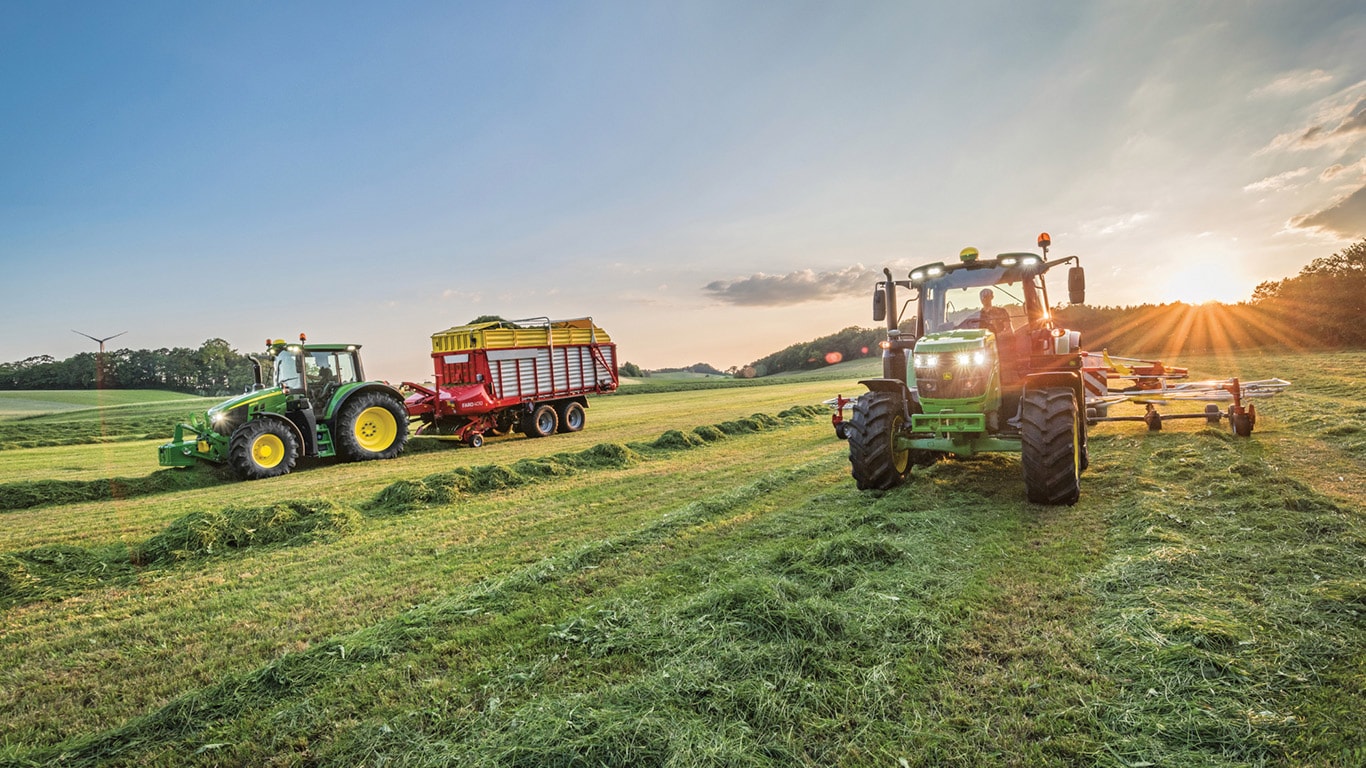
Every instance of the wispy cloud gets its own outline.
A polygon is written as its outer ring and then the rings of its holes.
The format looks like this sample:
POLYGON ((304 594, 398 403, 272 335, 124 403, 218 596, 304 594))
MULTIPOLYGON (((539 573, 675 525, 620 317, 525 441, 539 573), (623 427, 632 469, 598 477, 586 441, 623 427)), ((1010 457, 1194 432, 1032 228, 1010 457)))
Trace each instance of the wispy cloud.
POLYGON ((1332 82, 1333 76, 1321 69, 1293 71, 1282 75, 1271 82, 1254 90, 1251 94, 1255 97, 1278 96, 1298 93, 1314 89, 1332 82))
POLYGON ((809 269, 791 272, 785 275, 769 275, 761 273, 733 280, 716 280, 703 287, 705 292, 726 303, 744 306, 781 306, 833 299, 855 294, 870 289, 882 273, 858 264, 842 270, 819 272, 809 269))
POLYGON ((1296 151, 1332 147, 1345 147, 1366 135, 1366 96, 1362 92, 1366 85, 1364 81, 1324 101, 1314 115, 1302 126, 1277 135, 1260 153, 1282 150, 1296 151))
POLYGON ((1257 192, 1281 190, 1291 186, 1291 182, 1308 175, 1311 170, 1307 167, 1301 167, 1294 170, 1281 173, 1244 186, 1243 190, 1249 192, 1257 192))
POLYGON ((1300 229, 1315 229, 1347 239, 1366 237, 1366 185, 1343 198, 1340 198, 1321 210, 1291 219, 1290 226, 1300 229))
POLYGON ((1354 163, 1347 165, 1339 164, 1335 164, 1324 169, 1320 175, 1320 180, 1326 182, 1345 175, 1356 173, 1366 176, 1366 156, 1354 163))
POLYGON ((1144 212, 1134 212, 1128 214, 1097 219, 1080 225, 1080 229, 1087 234, 1106 236, 1128 231, 1138 227, 1151 218, 1151 214, 1144 212))

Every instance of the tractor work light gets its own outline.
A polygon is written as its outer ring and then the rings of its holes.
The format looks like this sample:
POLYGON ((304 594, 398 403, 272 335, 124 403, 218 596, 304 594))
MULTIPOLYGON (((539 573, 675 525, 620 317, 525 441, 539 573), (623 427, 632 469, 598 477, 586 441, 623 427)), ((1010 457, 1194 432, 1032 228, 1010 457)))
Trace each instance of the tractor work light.
POLYGON ((1018 258, 1011 256, 1004 256, 999 259, 999 263, 1003 266, 1016 266, 1019 262, 1018 258))
POLYGON ((1022 263, 1026 266, 1030 266, 1035 265, 1039 263, 1039 258, 1032 256, 1028 256, 1023 258, 1022 263))
POLYGON ((915 270, 910 273, 910 278, 914 281, 920 281, 924 279, 926 275, 924 269, 918 269, 920 270, 915 270))
POLYGON ((944 274, 944 268, 942 264, 934 264, 926 268, 927 276, 934 277, 944 274))

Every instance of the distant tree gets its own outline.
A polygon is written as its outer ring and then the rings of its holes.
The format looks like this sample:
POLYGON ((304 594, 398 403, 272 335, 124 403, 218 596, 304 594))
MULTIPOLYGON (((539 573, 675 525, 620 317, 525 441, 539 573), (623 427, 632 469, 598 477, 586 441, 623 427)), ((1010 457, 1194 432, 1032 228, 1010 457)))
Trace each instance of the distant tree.
POLYGON ((744 367, 759 376, 770 375, 782 372, 823 367, 834 362, 856 359, 880 353, 879 341, 885 338, 886 329, 870 329, 851 326, 837 333, 792 345, 755 361, 744 367))
POLYGON ((624 362, 619 368, 619 374, 622 375, 635 378, 641 378, 647 375, 637 364, 630 362, 624 362))
POLYGON ((1252 304, 1267 313, 1282 325, 1303 335, 1297 343, 1318 346, 1360 346, 1366 343, 1366 237, 1331 256, 1316 259, 1302 269, 1298 275, 1278 281, 1263 282, 1254 289, 1252 304))

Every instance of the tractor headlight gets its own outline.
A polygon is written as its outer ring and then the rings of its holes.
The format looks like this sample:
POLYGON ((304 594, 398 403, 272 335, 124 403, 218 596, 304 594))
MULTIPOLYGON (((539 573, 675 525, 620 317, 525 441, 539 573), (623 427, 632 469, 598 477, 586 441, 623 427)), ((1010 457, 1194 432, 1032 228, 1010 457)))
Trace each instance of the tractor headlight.
POLYGON ((971 360, 971 354, 964 352, 956 353, 955 360, 960 367, 964 367, 968 366, 971 360))
POLYGON ((976 365, 981 366, 987 364, 987 356, 985 350, 978 350, 972 354, 972 362, 976 365))
POLYGON ((219 425, 223 423, 226 419, 226 413, 221 411, 212 415, 212 421, 215 425, 219 425))
POLYGON ((935 368, 938 364, 938 355, 927 354, 925 355, 915 355, 913 359, 915 368, 935 368))

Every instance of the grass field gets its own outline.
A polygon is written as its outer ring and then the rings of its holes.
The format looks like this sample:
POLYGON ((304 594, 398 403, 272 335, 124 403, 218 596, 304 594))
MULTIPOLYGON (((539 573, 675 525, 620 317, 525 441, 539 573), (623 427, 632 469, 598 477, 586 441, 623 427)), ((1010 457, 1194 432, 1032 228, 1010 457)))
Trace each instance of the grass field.
MULTIPOLYGON (((1292 379, 1289 392, 1260 404, 1257 431, 1246 441, 1192 419, 1149 434, 1140 423, 1097 426, 1079 504, 1055 509, 1026 504, 1017 456, 941 461, 890 493, 857 492, 825 411, 809 408, 877 370, 868 361, 766 384, 717 389, 693 383, 592 400, 585 432, 539 440, 491 440, 480 450, 427 445, 395 461, 359 464, 313 463, 282 479, 231 483, 208 471, 160 471, 153 440, 7 448, 0 461, 0 765, 1017 766, 1346 766, 1366 764, 1366 385, 1359 375, 1366 353, 1186 359, 1195 374, 1292 379)), ((21 420, 68 419, 68 432, 94 438, 107 410, 21 420)))

